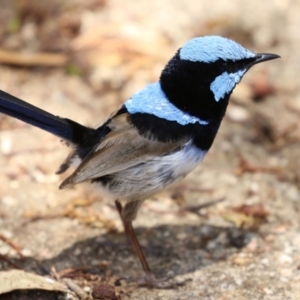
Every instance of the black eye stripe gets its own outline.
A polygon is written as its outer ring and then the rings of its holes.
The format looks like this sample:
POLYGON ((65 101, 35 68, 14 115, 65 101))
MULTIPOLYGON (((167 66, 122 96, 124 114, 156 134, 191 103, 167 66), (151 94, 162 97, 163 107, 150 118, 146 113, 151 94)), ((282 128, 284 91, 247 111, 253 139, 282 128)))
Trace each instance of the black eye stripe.
POLYGON ((219 59, 216 61, 210 63, 200 62, 191 62, 187 60, 186 59, 186 63, 191 63, 196 64, 203 69, 205 69, 212 72, 215 71, 221 74, 226 71, 226 72, 231 73, 235 73, 240 70, 244 68, 248 68, 253 62, 255 62, 256 58, 252 58, 248 58, 234 61, 230 60, 227 60, 219 59))
POLYGON ((255 61, 255 58, 248 58, 250 59, 246 59, 235 61, 223 61, 224 70, 225 70, 229 73, 235 73, 240 70, 244 68, 243 67, 246 69, 247 68, 255 61))

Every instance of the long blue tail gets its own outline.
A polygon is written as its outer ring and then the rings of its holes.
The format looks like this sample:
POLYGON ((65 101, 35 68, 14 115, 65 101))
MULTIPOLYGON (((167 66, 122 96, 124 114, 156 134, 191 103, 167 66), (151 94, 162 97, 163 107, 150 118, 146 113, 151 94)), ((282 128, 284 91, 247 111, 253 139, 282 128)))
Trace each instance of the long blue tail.
POLYGON ((30 104, 7 93, 0 90, 0 112, 20 120, 44 130, 57 136, 77 146, 88 147, 93 145, 99 140, 99 133, 94 129, 86 127, 76 122, 66 118, 62 118, 51 114, 30 104))

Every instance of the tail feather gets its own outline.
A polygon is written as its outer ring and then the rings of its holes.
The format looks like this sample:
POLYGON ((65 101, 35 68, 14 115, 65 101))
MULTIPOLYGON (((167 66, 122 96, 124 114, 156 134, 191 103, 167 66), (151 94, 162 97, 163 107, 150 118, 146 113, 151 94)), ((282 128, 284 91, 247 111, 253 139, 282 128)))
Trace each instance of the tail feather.
POLYGON ((5 92, 0 90, 0 112, 15 118, 51 133, 75 145, 88 147, 93 145, 99 140, 99 133, 94 129, 86 127, 76 122, 66 118, 62 118, 49 113, 11 95, 5 92))

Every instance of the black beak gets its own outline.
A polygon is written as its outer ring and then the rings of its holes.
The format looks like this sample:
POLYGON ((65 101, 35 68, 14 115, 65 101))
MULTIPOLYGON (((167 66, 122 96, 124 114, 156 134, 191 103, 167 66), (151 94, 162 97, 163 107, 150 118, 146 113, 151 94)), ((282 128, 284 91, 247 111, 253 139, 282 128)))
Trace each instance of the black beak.
POLYGON ((252 65, 274 59, 280 58, 280 56, 275 54, 262 53, 258 53, 257 55, 256 53, 255 59, 252 65))

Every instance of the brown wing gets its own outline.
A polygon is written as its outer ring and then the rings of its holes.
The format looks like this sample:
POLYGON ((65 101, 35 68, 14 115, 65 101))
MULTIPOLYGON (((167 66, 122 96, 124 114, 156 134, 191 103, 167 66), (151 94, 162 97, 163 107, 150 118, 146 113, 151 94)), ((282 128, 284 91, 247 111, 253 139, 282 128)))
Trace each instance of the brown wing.
POLYGON ((93 179, 120 171, 141 163, 158 155, 164 155, 172 152, 179 147, 185 141, 179 141, 171 143, 164 143, 148 139, 140 135, 135 127, 130 124, 127 119, 128 115, 126 113, 113 118, 108 125, 112 130, 101 142, 94 152, 85 159, 84 159, 71 176, 66 179, 61 185, 60 188, 64 188, 81 182, 93 179))

